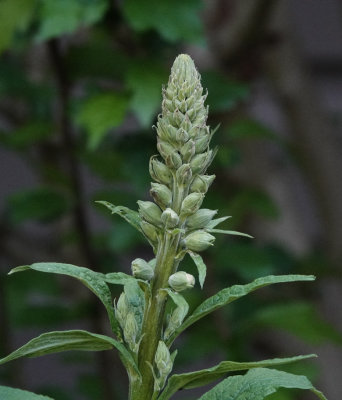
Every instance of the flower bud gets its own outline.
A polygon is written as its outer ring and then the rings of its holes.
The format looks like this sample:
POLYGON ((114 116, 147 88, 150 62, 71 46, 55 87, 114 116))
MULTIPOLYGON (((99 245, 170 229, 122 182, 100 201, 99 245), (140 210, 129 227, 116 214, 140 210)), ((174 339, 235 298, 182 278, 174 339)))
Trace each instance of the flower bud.
POLYGON ((169 319, 167 327, 164 333, 164 339, 167 340, 175 331, 182 323, 185 317, 185 315, 184 310, 180 307, 176 307, 178 308, 175 308, 171 315, 170 319, 169 319))
POLYGON ((209 222, 210 222, 217 212, 217 210, 203 209, 199 209, 196 213, 192 215, 187 218, 187 226, 191 229, 195 229, 202 228, 206 227, 209 222))
POLYGON ((164 224, 166 228, 174 228, 179 222, 179 218, 176 212, 170 208, 166 208, 164 212, 162 213, 161 218, 161 219, 164 224))
POLYGON ((156 203, 163 209, 169 206, 171 202, 172 198, 172 193, 168 187, 162 184, 155 183, 151 183, 151 188, 150 193, 156 203))
POLYGON ((192 193, 185 197, 185 198, 182 203, 181 208, 181 214, 185 216, 187 216, 195 213, 200 207, 203 201, 204 197, 205 196, 201 193, 192 193))
POLYGON ((154 275, 154 271, 150 264, 146 262, 146 261, 140 258, 136 258, 138 259, 133 260, 131 264, 132 272, 134 276, 134 277, 148 281, 152 279, 154 275))
POLYGON ((159 373, 160 381, 160 386, 161 388, 164 384, 165 380, 172 370, 173 364, 168 347, 166 345, 163 341, 159 341, 155 356, 155 362, 157 369, 159 373))
POLYGON ((164 159, 164 160, 174 152, 174 147, 168 143, 164 141, 158 140, 157 147, 158 150, 161 155, 164 159))
POLYGON ((211 184, 215 178, 215 175, 198 175, 193 181, 193 182, 190 187, 190 191, 193 192, 206 193, 211 184))
POLYGON ((180 271, 175 273, 170 276, 168 282, 171 288, 178 292, 191 288, 193 288, 195 283, 195 279, 194 276, 183 271, 180 271))
POLYGON ((165 161, 168 167, 174 169, 178 169, 182 164, 182 160, 178 152, 177 151, 173 151, 171 154, 166 157, 165 161))
POLYGON ((194 156, 195 152, 195 144, 193 140, 191 139, 181 147, 180 152, 182 156, 184 161, 187 162, 194 156))
POLYGON ((167 166, 161 162, 155 159, 155 157, 151 157, 149 167, 149 171, 152 178, 154 180, 161 183, 169 185, 172 181, 172 176, 171 172, 167 166))
POLYGON ((176 172, 176 176, 177 184, 181 186, 186 186, 190 181, 192 177, 192 171, 190 165, 191 164, 183 164, 176 172))
POLYGON ((158 240, 158 229, 153 225, 145 221, 141 221, 140 226, 142 230, 145 235, 152 243, 156 243, 158 240))
POLYGON ((161 216, 161 211, 159 207, 154 203, 149 201, 144 201, 138 200, 139 209, 139 213, 141 217, 145 219, 148 222, 154 225, 159 226, 161 222, 160 218, 161 216))
POLYGON ((139 329, 133 312, 129 312, 127 316, 125 325, 124 330, 124 335, 125 341, 129 344, 130 348, 134 351, 136 342, 139 335, 139 329))
POLYGON ((196 155, 191 161, 190 164, 192 171, 194 175, 206 169, 211 159, 212 153, 211 149, 208 152, 196 155))
POLYGON ((196 154, 204 152, 208 147, 210 141, 210 137, 209 135, 205 135, 199 138, 200 139, 195 140, 195 148, 196 154))
POLYGON ((177 131, 176 138, 177 142, 184 143, 188 141, 189 137, 188 133, 182 128, 181 128, 177 131))
POLYGON ((212 246, 215 239, 216 238, 212 235, 203 230, 199 230, 192 233, 191 233, 184 238, 184 243, 186 247, 190 250, 197 252, 202 251, 206 249, 210 246, 212 246))
POLYGON ((115 316, 120 325, 122 329, 124 329, 127 315, 129 311, 129 308, 127 303, 126 296, 124 292, 122 292, 115 307, 115 316))

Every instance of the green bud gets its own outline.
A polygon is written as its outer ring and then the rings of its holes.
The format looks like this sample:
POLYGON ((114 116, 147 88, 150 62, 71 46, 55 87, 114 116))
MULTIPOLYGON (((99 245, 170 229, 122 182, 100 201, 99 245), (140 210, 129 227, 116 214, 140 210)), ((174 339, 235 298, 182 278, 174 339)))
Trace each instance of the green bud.
POLYGON ((169 319, 167 327, 164 333, 164 339, 167 340, 175 331, 182 323, 185 317, 185 315, 184 310, 180 307, 176 307, 178 308, 175 308, 171 315, 170 319, 169 319))
POLYGON ((206 193, 211 184, 214 180, 215 179, 215 175, 198 175, 193 181, 193 182, 190 187, 190 191, 193 192, 206 193))
POLYGON ((210 137, 209 135, 205 135, 199 138, 200 139, 195 140, 195 148, 196 154, 204 152, 208 147, 210 141, 210 137))
POLYGON ((207 151, 209 152, 198 154, 191 160, 190 164, 192 171, 194 175, 203 171, 207 168, 209 163, 210 163, 212 155, 212 150, 207 151))
POLYGON ((212 246, 215 239, 216 238, 212 235, 203 230, 199 230, 192 233, 191 233, 184 238, 184 245, 190 250, 197 252, 202 251, 206 249, 210 246, 212 246))
POLYGON ((170 185, 172 181, 172 176, 171 172, 167 166, 161 162, 156 159, 154 155, 150 160, 149 169, 150 174, 153 180, 163 184, 170 185))
POLYGON ((139 279, 147 280, 148 281, 152 279, 154 275, 154 270, 149 263, 148 263, 144 260, 140 258, 136 258, 138 259, 133 260, 131 264, 132 272, 135 277, 139 279))
POLYGON ((192 215, 187 218, 187 226, 191 229, 205 228, 207 225, 217 213, 217 210, 203 209, 199 209, 196 213, 192 215))
POLYGON ((191 288, 193 288, 195 284, 195 280, 194 276, 183 271, 180 271, 175 273, 170 276, 168 282, 171 288, 178 292, 191 288))
POLYGON ((184 161, 187 162, 194 156, 195 152, 195 142, 191 139, 181 147, 180 152, 182 156, 184 161))
POLYGON ((172 200, 172 193, 170 189, 166 186, 162 184, 156 183, 151 183, 151 188, 150 193, 156 203, 163 209, 164 209, 169 206, 172 200))
POLYGON ((130 347, 134 352, 136 350, 135 349, 137 341, 139 334, 139 329, 133 312, 129 312, 127 316, 125 325, 124 330, 124 336, 126 343, 128 343, 130 347))
POLYGON ((182 164, 182 160, 178 152, 177 151, 173 151, 171 154, 166 157, 165 161, 168 167, 174 169, 178 169, 182 164))
POLYGON ((153 225, 145 221, 142 221, 140 224, 141 227, 143 232, 148 239, 153 243, 156 243, 158 240, 158 229, 153 225))
POLYGON ((160 217, 161 219, 161 213, 162 213, 160 209, 155 203, 148 201, 144 201, 138 200, 137 202, 139 206, 139 213, 142 218, 148 222, 156 226, 159 226, 161 222, 160 217))
POLYGON ((193 214, 200 208, 204 198, 204 195, 201 193, 194 192, 196 193, 192 193, 185 197, 185 198, 182 203, 181 208, 181 215, 186 216, 193 214))
POLYGON ((164 159, 165 160, 175 151, 174 147, 168 143, 167 142, 158 140, 157 147, 158 150, 161 155, 164 159))
POLYGON ((192 176, 192 171, 190 165, 191 164, 183 164, 176 172, 176 176, 177 184, 180 186, 184 186, 188 185, 191 180, 192 176))
POLYGON ((179 222, 179 218, 176 212, 170 208, 166 208, 164 212, 162 214, 161 219, 164 224, 166 228, 174 228, 179 222))
POLYGON ((185 129, 181 128, 177 131, 176 138, 177 142, 184 143, 188 141, 189 137, 189 136, 185 129))
POLYGON ((155 356, 155 364, 157 368, 159 377, 158 381, 159 381, 157 386, 161 389, 164 385, 167 377, 170 373, 172 370, 173 366, 173 362, 171 358, 169 350, 165 343, 163 341, 159 341, 155 356))
POLYGON ((122 292, 115 307, 115 316, 121 327, 124 330, 127 315, 129 311, 129 308, 127 303, 126 296, 124 292, 122 292))

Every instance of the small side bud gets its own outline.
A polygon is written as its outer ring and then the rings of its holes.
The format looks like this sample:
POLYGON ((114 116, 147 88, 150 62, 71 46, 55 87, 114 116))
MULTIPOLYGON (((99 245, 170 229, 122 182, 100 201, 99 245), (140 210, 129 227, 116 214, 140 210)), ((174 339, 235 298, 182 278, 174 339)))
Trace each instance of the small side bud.
POLYGON ((194 178, 194 180, 190 187, 190 191, 193 192, 206 193, 215 178, 215 175, 200 175, 194 178))
POLYGON ((195 148, 196 154, 198 154, 204 152, 208 147, 210 141, 210 137, 209 135, 205 135, 200 138, 196 140, 195 141, 195 148))
POLYGON ((201 193, 192 193, 185 197, 185 198, 182 203, 181 208, 181 215, 186 216, 194 214, 200 207, 203 201, 204 197, 205 196, 201 193))
POLYGON ((164 209, 169 206, 172 200, 172 193, 170 189, 165 185, 156 183, 151 183, 151 188, 150 193, 154 200, 158 205, 160 208, 164 209))
POLYGON ((195 280, 194 276, 183 271, 180 271, 175 273, 170 276, 168 282, 171 288, 178 292, 188 289, 193 288, 195 284, 195 280))
POLYGON ((176 307, 178 308, 175 308, 171 315, 166 329, 164 333, 164 339, 167 340, 175 331, 182 323, 185 317, 185 315, 184 310, 180 307, 176 307))
POLYGON ((169 374, 172 370, 173 365, 168 347, 166 345, 163 341, 159 341, 157 349, 155 356, 155 363, 160 377, 164 380, 166 379, 169 374))
POLYGON ((136 278, 148 281, 152 279, 154 275, 154 271, 150 264, 148 263, 144 260, 140 258, 136 258, 138 259, 133 260, 131 264, 131 267, 133 275, 136 278))
POLYGON ((149 171, 152 178, 154 180, 160 183, 162 183, 168 185, 172 182, 172 176, 171 172, 167 166, 161 162, 157 160, 154 155, 154 157, 151 157, 149 167, 149 171))
POLYGON ((160 217, 161 219, 161 213, 162 213, 160 209, 155 203, 148 201, 142 201, 140 200, 137 202, 139 206, 139 212, 140 216, 146 220, 148 222, 156 226, 159 226, 161 222, 160 217))
POLYGON ((138 340, 139 332, 138 324, 137 323, 134 315, 133 312, 129 312, 127 316, 125 325, 124 330, 124 338, 126 342, 127 343, 128 343, 132 351, 136 352, 136 344, 138 340))
POLYGON ((179 222, 179 218, 176 212, 170 208, 166 208, 164 212, 162 214, 161 219, 164 224, 166 228, 174 228, 179 222))
POLYGON ((198 154, 191 160, 190 164, 192 171, 194 175, 203 171, 207 168, 210 162, 212 155, 212 150, 207 151, 209 152, 198 154))
POLYGON ((152 243, 156 243, 158 240, 158 229, 153 225, 145 221, 142 221, 140 224, 142 230, 145 235, 152 243))
POLYGON ((204 209, 199 209, 196 213, 192 215, 187 218, 187 226, 191 229, 197 229, 206 227, 207 225, 212 219, 216 214, 217 212, 216 210, 204 209))
POLYGON ((212 246, 214 241, 215 241, 215 237, 212 235, 208 233, 203 230, 199 230, 192 233, 191 233, 184 238, 184 243, 186 247, 190 250, 197 252, 205 250, 210 246, 212 246))
POLYGON ((127 303, 126 296, 124 292, 122 292, 119 298, 115 307, 115 316, 121 327, 123 331, 124 329, 127 315, 129 311, 129 308, 127 303))
POLYGON ((195 153, 195 142, 191 139, 181 147, 180 151, 184 161, 187 162, 191 160, 195 153))
POLYGON ((192 175, 192 171, 190 165, 191 164, 183 164, 176 172, 176 176, 177 184, 181 186, 185 186, 191 181, 192 175))
POLYGON ((181 128, 177 131, 176 138, 177 142, 184 143, 188 141, 189 137, 189 136, 185 129, 181 128))
POLYGON ((158 140, 157 147, 158 150, 162 157, 163 157, 165 161, 169 155, 170 156, 174 151, 174 147, 168 143, 164 141, 158 140))
POLYGON ((177 151, 173 151, 171 154, 166 157, 165 161, 167 166, 172 169, 178 169, 182 164, 182 160, 178 152, 177 151))

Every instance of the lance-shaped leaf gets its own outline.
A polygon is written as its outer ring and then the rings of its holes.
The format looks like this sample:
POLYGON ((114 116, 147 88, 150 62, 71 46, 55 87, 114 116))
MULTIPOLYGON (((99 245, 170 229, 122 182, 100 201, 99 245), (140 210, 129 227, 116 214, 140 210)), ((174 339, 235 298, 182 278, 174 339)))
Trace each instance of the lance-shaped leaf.
POLYGON ((244 285, 235 285, 229 288, 223 289, 213 296, 207 299, 195 309, 191 316, 188 317, 167 342, 169 344, 183 331, 192 324, 215 310, 232 302, 244 296, 253 291, 273 284, 280 283, 302 281, 312 281, 316 278, 311 275, 282 275, 276 276, 270 275, 270 276, 259 278, 248 284, 244 285))
POLYGON ((139 327, 140 332, 141 331, 144 313, 145 303, 145 298, 144 293, 135 279, 132 279, 125 284, 124 288, 125 296, 126 294, 126 299, 130 309, 134 314, 134 315, 139 327))
POLYGON ((113 284, 124 285, 133 280, 135 281, 136 279, 131 275, 126 274, 122 272, 117 272, 115 273, 108 273, 104 275, 104 278, 107 283, 113 284))
POLYGON ((197 268, 199 276, 199 282, 202 289, 206 276, 206 266, 201 256, 198 254, 191 251, 188 251, 188 252, 195 264, 197 268))
POLYGON ((115 348, 119 351, 121 357, 124 363, 128 365, 138 373, 138 369, 134 361, 132 356, 125 347, 124 345, 112 338, 100 334, 96 334, 81 330, 73 330, 69 331, 56 331, 43 334, 38 337, 33 339, 4 358, 0 359, 0 364, 2 364, 23 357, 38 357, 44 355, 66 351, 74 350, 91 351, 98 351, 107 350, 115 348))
POLYGON ((218 233, 231 235, 247 237, 249 238, 253 238, 253 236, 243 233, 237 231, 227 230, 215 229, 207 228, 205 229, 207 232, 214 233, 218 233))
POLYGON ((310 381, 305 376, 295 375, 281 371, 264 368, 258 368, 248 371, 245 376, 239 375, 230 377, 222 381, 211 390, 202 396, 198 400, 262 400, 271 394, 276 392, 279 388, 296 389, 311 390, 320 400, 327 400, 323 393, 314 388, 310 381))
POLYGON ((8 387, 2 386, 0 386, 0 399, 7 400, 54 400, 50 397, 40 395, 30 392, 23 390, 8 387))
POLYGON ((106 201, 97 201, 95 202, 103 205, 109 209, 112 213, 113 214, 117 214, 127 221, 127 222, 135 228, 140 232, 142 233, 141 226, 140 228, 141 219, 139 213, 128 208, 124 206, 116 206, 106 201))
POLYGON ((181 309, 182 309, 184 317, 185 317, 188 312, 189 308, 189 306, 187 302, 183 296, 181 294, 174 291, 170 289, 161 289, 166 292, 167 292, 175 304, 177 306, 181 309))
POLYGON ((277 358, 254 362, 240 362, 224 361, 213 367, 193 372, 173 375, 169 378, 167 385, 158 400, 167 400, 180 389, 190 389, 206 385, 225 376, 229 372, 246 370, 259 367, 275 367, 281 365, 295 362, 314 357, 317 356, 313 354, 308 355, 304 355, 286 358, 277 358))
POLYGON ((208 229, 212 229, 214 228, 221 223, 230 218, 232 217, 230 216, 224 216, 226 217, 222 217, 214 219, 209 222, 206 227, 208 229))
POLYGON ((52 273, 70 276, 79 280, 87 287, 101 300, 107 311, 112 329, 116 334, 120 336, 120 331, 114 315, 114 309, 112 305, 112 300, 110 291, 104 279, 104 275, 83 267, 79 267, 74 265, 60 263, 49 262, 45 263, 33 263, 35 264, 17 267, 11 270, 9 274, 23 271, 31 269, 41 272, 52 273))

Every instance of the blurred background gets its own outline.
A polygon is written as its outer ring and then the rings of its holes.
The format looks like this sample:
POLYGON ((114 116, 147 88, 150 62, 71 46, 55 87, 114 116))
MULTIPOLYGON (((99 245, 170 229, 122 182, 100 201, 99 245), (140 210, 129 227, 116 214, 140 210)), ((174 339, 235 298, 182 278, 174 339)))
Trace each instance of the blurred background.
MULTIPOLYGON (((1 0, 0 9, 0 356, 4 355, 33 337, 45 331, 78 328, 106 334, 109 328, 99 302, 75 280, 32 272, 7 277, 10 267, 41 261, 57 261, 86 266, 98 271, 129 271, 131 260, 138 256, 151 257, 151 250, 134 229, 95 204, 94 200, 106 200, 135 209, 137 199, 149 199, 148 159, 157 152, 155 132, 151 127, 160 111, 161 91, 175 56, 184 51, 193 57, 209 92, 210 126, 221 125, 213 140, 220 148, 210 172, 217 176, 205 201, 205 207, 219 209, 220 215, 233 215, 226 227, 249 233, 256 239, 217 237, 215 249, 204 254, 209 276, 202 292, 198 287, 185 295, 192 308, 221 288, 269 274, 305 273, 317 275, 317 282, 280 285, 261 290, 207 317, 190 329, 178 342, 179 351, 175 366, 176 371, 186 371, 212 366, 224 359, 243 361, 316 352, 320 359, 287 366, 286 371, 308 375, 331 400, 342 398, 342 293, 341 289, 342 233, 342 4, 337 0, 315 0, 300 2, 293 0, 211 0, 1 0)), ((119 400, 127 398, 127 377, 114 352, 85 353, 72 352, 9 363, 0 368, 0 383, 49 395, 58 400, 119 400)), ((300 400, 313 398, 308 394, 281 391, 269 399, 300 400)), ((189 400, 198 398, 203 390, 179 393, 175 398, 189 400)), ((190 261, 185 261, 185 270, 195 273, 190 261)), ((113 287, 113 296, 117 296, 120 288, 113 287)))

